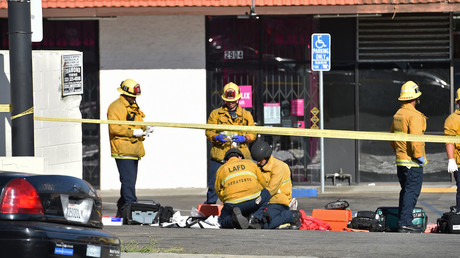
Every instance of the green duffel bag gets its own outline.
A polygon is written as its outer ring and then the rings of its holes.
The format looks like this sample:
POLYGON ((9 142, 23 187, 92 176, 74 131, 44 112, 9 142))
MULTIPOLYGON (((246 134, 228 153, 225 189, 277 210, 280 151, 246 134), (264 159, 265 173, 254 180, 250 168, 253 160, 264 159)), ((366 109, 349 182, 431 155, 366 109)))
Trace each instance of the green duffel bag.
MULTIPOLYGON (((399 214, 398 207, 378 207, 376 211, 376 215, 378 220, 385 224, 385 231, 392 232, 397 232, 398 228, 399 214)), ((428 218, 426 213, 423 208, 415 207, 413 211, 413 217, 412 224, 419 227, 425 231, 427 226, 428 218)))

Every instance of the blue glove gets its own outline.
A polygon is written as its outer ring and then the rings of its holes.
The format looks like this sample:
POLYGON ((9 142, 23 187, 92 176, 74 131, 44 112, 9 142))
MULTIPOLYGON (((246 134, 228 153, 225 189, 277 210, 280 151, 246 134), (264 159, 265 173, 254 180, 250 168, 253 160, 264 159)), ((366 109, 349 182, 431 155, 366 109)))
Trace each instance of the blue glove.
POLYGON ((215 138, 217 138, 215 139, 223 143, 228 142, 227 138, 226 140, 227 136, 223 134, 219 134, 218 136, 217 134, 215 138))
POLYGON ((423 165, 425 162, 425 158, 422 156, 416 159, 419 161, 419 165, 423 165))
POLYGON ((240 135, 237 135, 232 138, 233 141, 238 143, 242 143, 246 141, 246 138, 244 136, 240 135))

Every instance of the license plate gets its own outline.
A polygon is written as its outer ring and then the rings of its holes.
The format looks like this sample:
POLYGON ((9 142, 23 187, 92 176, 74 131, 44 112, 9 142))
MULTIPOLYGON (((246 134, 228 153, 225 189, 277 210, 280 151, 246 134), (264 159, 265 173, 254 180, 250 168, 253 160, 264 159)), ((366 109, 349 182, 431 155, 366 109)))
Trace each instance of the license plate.
POLYGON ((87 247, 86 256, 89 257, 101 257, 101 248, 100 246, 88 245, 87 247))
POLYGON ((69 221, 81 222, 86 224, 90 217, 92 211, 93 199, 79 199, 77 200, 73 199, 69 199, 69 195, 61 195, 61 201, 65 218, 69 221))
POLYGON ((69 201, 65 218, 72 221, 81 221, 82 217, 82 208, 79 202, 74 200, 69 200, 69 201))

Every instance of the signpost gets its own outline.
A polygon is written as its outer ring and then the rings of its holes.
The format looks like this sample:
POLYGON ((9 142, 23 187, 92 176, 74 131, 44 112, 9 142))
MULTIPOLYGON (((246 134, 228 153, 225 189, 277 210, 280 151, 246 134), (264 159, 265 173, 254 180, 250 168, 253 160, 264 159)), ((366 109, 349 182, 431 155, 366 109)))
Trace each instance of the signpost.
MULTIPOLYGON (((331 65, 330 59, 331 49, 331 38, 330 34, 324 33, 316 33, 312 34, 311 41, 311 61, 312 59, 311 67, 313 71, 319 71, 319 98, 320 106, 319 110, 320 118, 319 117, 320 125, 320 129, 324 129, 324 121, 323 116, 324 112, 323 105, 323 71, 330 71, 331 65)), ((320 138, 321 162, 320 172, 321 176, 321 192, 324 192, 324 180, 325 182, 324 174, 324 138, 322 137, 320 138)))

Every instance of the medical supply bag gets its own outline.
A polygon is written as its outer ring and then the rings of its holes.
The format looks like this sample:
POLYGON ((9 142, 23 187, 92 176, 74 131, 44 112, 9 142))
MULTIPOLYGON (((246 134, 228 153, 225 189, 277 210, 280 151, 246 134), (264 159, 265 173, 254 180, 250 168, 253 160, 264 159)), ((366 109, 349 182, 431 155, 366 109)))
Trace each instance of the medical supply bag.
POLYGON ((144 202, 139 202, 135 203, 130 203, 123 206, 122 210, 123 220, 123 224, 133 225, 134 224, 155 224, 159 222, 159 219, 161 208, 160 204, 152 202, 148 203, 144 202))
POLYGON ((443 213, 442 217, 437 219, 438 232, 441 233, 447 233, 460 234, 460 214, 455 213, 450 211, 451 212, 447 212, 443 213))
MULTIPOLYGON (((385 231, 396 232, 398 231, 399 211, 398 207, 378 207, 376 211, 377 219, 382 222, 383 222, 385 227, 385 231)), ((413 211, 413 218, 412 222, 415 226, 419 227, 425 231, 427 224, 428 218, 426 213, 423 208, 415 207, 413 211)))

